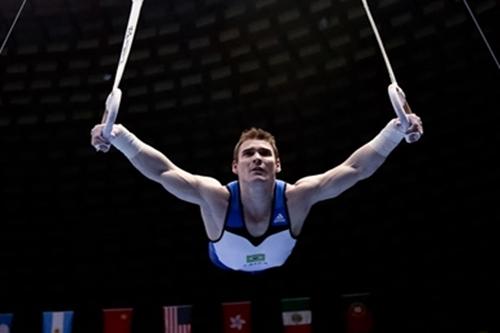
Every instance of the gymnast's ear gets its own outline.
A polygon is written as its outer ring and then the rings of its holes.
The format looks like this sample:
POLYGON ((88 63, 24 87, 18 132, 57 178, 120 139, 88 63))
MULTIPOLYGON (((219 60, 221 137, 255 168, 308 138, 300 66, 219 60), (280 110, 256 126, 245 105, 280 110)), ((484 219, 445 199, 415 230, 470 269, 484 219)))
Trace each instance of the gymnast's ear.
POLYGON ((237 170, 238 162, 235 160, 233 160, 232 163, 232 172, 237 175, 238 173, 238 168, 237 170))

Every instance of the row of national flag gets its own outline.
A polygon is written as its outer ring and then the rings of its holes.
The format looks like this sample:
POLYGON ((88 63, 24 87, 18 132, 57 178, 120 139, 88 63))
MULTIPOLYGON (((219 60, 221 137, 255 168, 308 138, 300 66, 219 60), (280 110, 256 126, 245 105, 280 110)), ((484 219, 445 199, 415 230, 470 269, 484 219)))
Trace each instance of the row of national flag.
MULTIPOLYGON (((284 333, 312 333, 312 314, 310 304, 310 298, 306 297, 299 298, 285 298, 281 300, 283 329, 284 333)), ((223 315, 223 333, 252 333, 252 315, 250 300, 240 302, 228 302, 222 303, 223 315)), ((164 316, 164 333, 191 333, 192 317, 192 305, 163 306, 164 316)), ((133 308, 116 308, 114 309, 103 309, 103 333, 132 333, 131 325, 133 313, 133 308)), ((55 312, 43 312, 43 325, 42 333, 71 333, 73 324, 73 311, 57 311, 55 312)), ((347 333, 370 333, 372 324, 369 312, 358 304, 353 310, 352 316, 356 319, 357 325, 347 325, 347 333)), ((0 313, 0 333, 10 333, 13 320, 13 313, 0 313)))

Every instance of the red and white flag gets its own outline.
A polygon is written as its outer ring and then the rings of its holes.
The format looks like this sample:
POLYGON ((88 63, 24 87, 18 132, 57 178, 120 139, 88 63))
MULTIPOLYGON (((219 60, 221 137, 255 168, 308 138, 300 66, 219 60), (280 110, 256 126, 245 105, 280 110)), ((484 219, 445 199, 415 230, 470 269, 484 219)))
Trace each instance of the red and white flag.
POLYGON ((230 302, 222 303, 223 309, 223 321, 224 333, 251 333, 251 305, 250 301, 244 301, 242 302, 230 302))
POLYGON ((360 301, 356 302, 356 301, 350 304, 347 310, 346 323, 346 333, 369 333, 373 332, 373 326, 374 326, 372 313, 371 312, 367 305, 360 301))

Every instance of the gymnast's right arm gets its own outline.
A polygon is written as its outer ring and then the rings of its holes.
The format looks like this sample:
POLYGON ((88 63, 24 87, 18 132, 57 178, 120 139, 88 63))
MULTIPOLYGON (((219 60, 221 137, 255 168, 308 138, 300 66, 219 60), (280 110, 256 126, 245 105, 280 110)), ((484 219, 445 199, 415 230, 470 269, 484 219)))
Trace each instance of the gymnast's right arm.
POLYGON ((133 166, 141 172, 146 177, 161 184, 166 190, 182 200, 203 206, 216 197, 220 197, 224 192, 224 186, 216 179, 209 177, 194 175, 179 168, 162 153, 139 139, 132 133, 123 126, 118 124, 113 126, 111 137, 109 141, 103 137, 102 132, 104 125, 100 124, 94 127, 91 132, 91 142, 93 146, 105 152, 109 150, 111 144, 129 159, 133 166))

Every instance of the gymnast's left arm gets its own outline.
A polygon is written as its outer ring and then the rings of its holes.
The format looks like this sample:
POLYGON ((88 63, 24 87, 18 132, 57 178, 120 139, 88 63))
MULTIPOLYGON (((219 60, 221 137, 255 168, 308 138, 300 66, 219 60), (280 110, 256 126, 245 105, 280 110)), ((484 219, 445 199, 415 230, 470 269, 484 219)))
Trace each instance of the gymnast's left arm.
POLYGON ((370 177, 385 161, 390 153, 397 147, 404 137, 416 132, 423 133, 422 122, 419 117, 411 113, 408 117, 410 125, 407 130, 403 129, 398 119, 393 119, 370 141, 359 148, 341 164, 321 174, 305 177, 299 180, 292 186, 291 193, 295 199, 305 203, 309 207, 318 202, 332 198, 337 196, 354 185, 359 181, 370 177))

